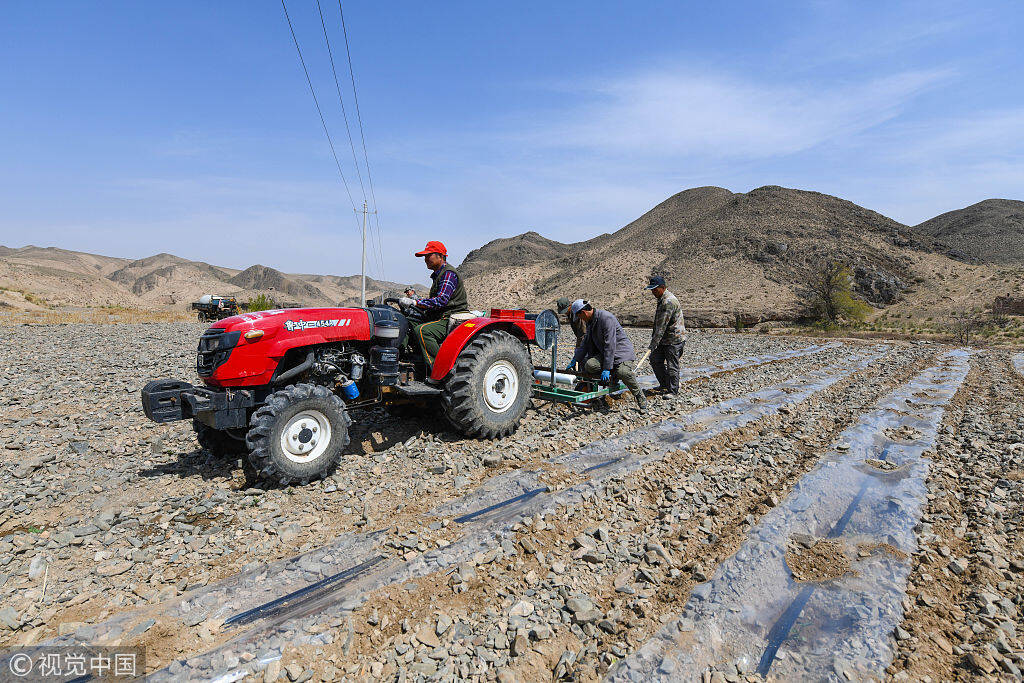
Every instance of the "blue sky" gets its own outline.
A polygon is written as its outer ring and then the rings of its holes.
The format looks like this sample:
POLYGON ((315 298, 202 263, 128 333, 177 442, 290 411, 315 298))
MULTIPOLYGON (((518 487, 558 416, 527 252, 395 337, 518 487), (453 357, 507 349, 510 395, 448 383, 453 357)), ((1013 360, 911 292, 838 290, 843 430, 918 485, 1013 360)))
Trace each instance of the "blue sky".
MULTIPOLYGON (((425 280, 424 266, 410 255, 427 239, 445 240, 455 262, 487 240, 533 230, 563 242, 615 231, 676 191, 704 184, 740 191, 772 183, 836 194, 910 224, 991 197, 1024 199, 1024 7, 1018 2, 585 2, 349 2, 344 4, 379 215, 380 255, 374 249, 370 274, 397 280, 425 280)), ((359 266, 357 221, 333 162, 278 1, 253 2, 10 2, 0 30, 0 244, 57 246, 137 259, 161 251, 237 268, 261 262, 289 272, 354 273, 359 266)), ((355 202, 363 202, 314 0, 288 0, 288 7, 355 202)), ((349 114, 355 124, 336 0, 321 0, 349 114)))

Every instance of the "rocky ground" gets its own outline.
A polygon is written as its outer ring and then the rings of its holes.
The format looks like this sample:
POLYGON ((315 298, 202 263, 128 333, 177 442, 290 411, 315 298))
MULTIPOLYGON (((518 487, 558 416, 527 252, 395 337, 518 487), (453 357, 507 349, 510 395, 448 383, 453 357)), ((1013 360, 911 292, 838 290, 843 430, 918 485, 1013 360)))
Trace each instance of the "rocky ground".
MULTIPOLYGON (((0 347, 0 646, 34 643, 96 623, 125 610, 152 606, 237 572, 324 545, 341 533, 389 528, 409 555, 446 543, 444 520, 425 519, 425 512, 465 494, 485 479, 617 434, 763 388, 835 362, 868 345, 858 343, 689 382, 678 399, 652 399, 649 412, 637 413, 628 398, 591 411, 536 404, 513 437, 493 442, 466 441, 421 416, 396 418, 381 410, 358 414, 345 464, 332 478, 300 488, 266 488, 246 482, 237 462, 218 460, 197 447, 189 424, 153 425, 140 412, 137 391, 155 377, 192 378, 197 324, 13 326, 0 347)), ((353 637, 288 652, 265 677, 334 679, 406 675, 534 680, 554 675, 596 679, 650 636, 740 543, 744 534, 816 461, 823 447, 882 395, 932 361, 936 346, 896 344, 885 357, 791 410, 698 445, 607 484, 604 495, 521 526, 514 544, 498 558, 375 592, 350 618, 353 637)), ((991 674, 1020 675, 1021 594, 1020 477, 1024 461, 1020 392, 1024 385, 1002 354, 981 353, 944 426, 909 597, 907 621, 895 635, 901 650, 889 673, 910 680, 991 674), (934 639, 936 622, 947 634, 934 639)), ((688 367, 808 346, 811 341, 750 335, 692 333, 682 361, 688 367)), ((150 668, 208 649, 192 630, 163 634, 150 656, 150 668)), ((647 331, 629 331, 640 349, 647 331)), ((142 641, 168 626, 158 622, 142 641)))
POLYGON ((907 612, 905 622, 895 635, 900 650, 889 672, 898 681, 936 681, 979 677, 1021 679, 1024 668, 1024 546, 1024 486, 1024 403, 1021 399, 1024 379, 1012 369, 1005 356, 976 355, 964 386, 944 421, 930 474, 928 502, 920 529, 920 548, 915 558, 905 608, 907 612))

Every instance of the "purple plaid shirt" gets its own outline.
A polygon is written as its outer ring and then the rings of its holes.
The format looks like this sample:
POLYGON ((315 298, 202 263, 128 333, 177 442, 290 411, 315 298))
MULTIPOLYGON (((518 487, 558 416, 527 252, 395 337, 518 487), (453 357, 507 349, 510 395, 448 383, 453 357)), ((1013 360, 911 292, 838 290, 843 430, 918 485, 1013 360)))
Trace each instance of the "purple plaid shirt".
POLYGON ((444 308, 448 303, 458 284, 458 279, 456 273, 450 270, 448 270, 442 273, 437 295, 431 298, 422 299, 417 302, 418 307, 430 310, 435 310, 444 308))

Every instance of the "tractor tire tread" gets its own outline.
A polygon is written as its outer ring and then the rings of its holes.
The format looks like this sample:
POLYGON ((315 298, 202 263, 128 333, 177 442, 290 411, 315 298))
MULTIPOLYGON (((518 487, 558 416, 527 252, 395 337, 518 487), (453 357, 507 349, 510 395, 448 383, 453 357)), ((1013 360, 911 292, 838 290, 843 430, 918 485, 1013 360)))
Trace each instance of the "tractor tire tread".
POLYGON ((449 423, 466 436, 493 440, 507 436, 515 431, 528 404, 532 379, 532 358, 522 342, 504 329, 491 332, 483 332, 473 339, 460 354, 442 393, 442 404, 449 423), (517 367, 522 394, 517 403, 503 419, 492 418, 485 413, 475 389, 482 379, 476 374, 481 371, 481 360, 503 354, 517 367))
POLYGON ((325 387, 308 384, 296 384, 286 386, 269 396, 263 406, 255 411, 250 420, 250 428, 246 436, 246 443, 249 448, 249 462, 258 477, 280 485, 305 484, 331 475, 339 464, 341 452, 350 441, 348 429, 352 422, 343 400, 325 387), (286 471, 281 457, 276 454, 273 434, 280 415, 291 407, 310 400, 326 401, 325 409, 329 411, 335 410, 340 416, 341 425, 334 425, 340 435, 335 454, 331 455, 318 470, 300 473, 286 471))

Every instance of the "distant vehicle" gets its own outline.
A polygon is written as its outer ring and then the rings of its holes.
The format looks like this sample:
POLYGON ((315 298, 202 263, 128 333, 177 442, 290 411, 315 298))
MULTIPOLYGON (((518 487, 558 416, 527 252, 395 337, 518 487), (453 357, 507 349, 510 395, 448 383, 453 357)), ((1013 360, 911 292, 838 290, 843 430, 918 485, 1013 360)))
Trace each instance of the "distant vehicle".
POLYGON ((216 321, 236 315, 239 313, 238 303, 234 297, 226 297, 207 294, 200 297, 198 301, 191 304, 191 308, 197 312, 197 316, 200 321, 207 322, 211 322, 216 321))

